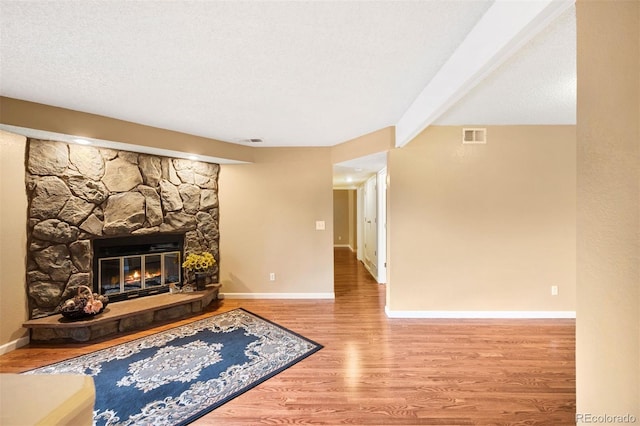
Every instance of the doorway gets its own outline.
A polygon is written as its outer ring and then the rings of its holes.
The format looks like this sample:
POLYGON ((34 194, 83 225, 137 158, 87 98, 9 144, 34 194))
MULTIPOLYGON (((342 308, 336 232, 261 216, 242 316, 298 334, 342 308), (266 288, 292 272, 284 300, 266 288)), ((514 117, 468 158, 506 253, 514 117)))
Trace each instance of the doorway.
POLYGON ((362 174, 358 180, 344 172, 342 179, 349 185, 336 185, 336 172, 338 166, 334 167, 334 247, 347 247, 356 252, 356 256, 378 283, 386 283, 386 192, 387 173, 386 166, 386 152, 384 158, 384 164, 378 164, 378 170, 362 174))

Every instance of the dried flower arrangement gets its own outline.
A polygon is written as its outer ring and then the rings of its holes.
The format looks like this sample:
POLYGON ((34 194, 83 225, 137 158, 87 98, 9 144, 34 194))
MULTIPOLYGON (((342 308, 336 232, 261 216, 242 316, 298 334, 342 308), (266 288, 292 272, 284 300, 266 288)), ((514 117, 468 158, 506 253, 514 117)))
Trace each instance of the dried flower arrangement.
POLYGON ((78 294, 72 298, 65 301, 60 308, 60 312, 64 317, 72 319, 77 319, 96 315, 102 312, 108 303, 108 297, 94 293, 93 294, 89 287, 83 285, 78 287, 78 294))

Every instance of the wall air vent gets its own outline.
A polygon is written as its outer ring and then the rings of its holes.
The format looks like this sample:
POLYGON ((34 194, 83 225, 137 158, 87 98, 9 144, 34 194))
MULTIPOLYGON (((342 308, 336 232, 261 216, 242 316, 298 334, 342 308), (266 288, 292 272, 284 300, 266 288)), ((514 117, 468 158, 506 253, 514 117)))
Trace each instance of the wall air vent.
POLYGON ((463 144, 487 144, 486 133, 486 128, 462 128, 462 134, 463 138, 462 140, 463 144))
POLYGON ((250 138, 246 140, 246 142, 251 143, 262 143, 263 141, 263 139, 259 138, 250 138))

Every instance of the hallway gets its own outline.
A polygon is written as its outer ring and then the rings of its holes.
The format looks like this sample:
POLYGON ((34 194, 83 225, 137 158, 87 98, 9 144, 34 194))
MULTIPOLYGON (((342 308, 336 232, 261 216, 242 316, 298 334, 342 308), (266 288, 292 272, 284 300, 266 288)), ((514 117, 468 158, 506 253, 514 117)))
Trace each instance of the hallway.
POLYGON ((325 346, 322 350, 192 423, 198 425, 312 424, 401 425, 484 425, 499 424, 564 425, 575 424, 575 320, 452 320, 388 319, 384 313, 385 287, 375 282, 349 249, 335 249, 335 300, 222 300, 206 314, 141 332, 86 345, 31 345, 0 357, 0 372, 18 372, 107 347, 219 312, 242 307, 303 335, 325 346))

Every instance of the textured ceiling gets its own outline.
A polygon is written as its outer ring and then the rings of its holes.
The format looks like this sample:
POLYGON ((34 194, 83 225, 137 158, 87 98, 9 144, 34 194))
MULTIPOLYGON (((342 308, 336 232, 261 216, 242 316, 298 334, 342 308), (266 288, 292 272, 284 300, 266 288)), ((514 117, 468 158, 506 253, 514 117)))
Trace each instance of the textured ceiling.
POLYGON ((0 61, 2 65, 0 92, 6 96, 63 107, 237 143, 248 138, 263 138, 266 146, 333 145, 394 123, 491 4, 487 1, 461 2, 452 1, 298 2, 143 1, 2 1, 0 14, 1 40, 0 61))
POLYGON ((248 138, 263 138, 265 146, 333 145, 395 123, 491 5, 492 1, 314 1, 302 2, 144 1, 2 1, 0 13, 1 43, 0 58, 1 68, 0 91, 3 95, 83 111, 232 142, 241 142, 248 138))
POLYGON ((477 86, 470 91, 455 105, 433 123, 439 125, 457 125, 461 124, 476 125, 549 124, 576 124, 576 30, 575 7, 571 7, 555 20, 543 31, 530 41, 489 75, 477 86))
MULTIPOLYGON (((397 123, 422 92, 466 41, 477 23, 487 17, 494 0, 366 1, 160 1, 0 0, 0 95, 76 110, 245 145, 248 138, 262 138, 264 142, 253 146, 331 146, 397 123)), ((539 124, 574 124, 576 95, 575 8, 570 7, 470 90, 431 122, 440 125, 539 124)), ((387 157, 382 153, 335 166, 336 183, 347 186, 384 166, 387 157)), ((520 5, 500 0, 506 8, 516 9, 547 0, 521 0, 520 5)), ((571 0, 555 0, 556 5, 562 2, 571 5, 571 0)))
POLYGON ((376 173, 386 167, 387 161, 387 152, 382 152, 335 164, 333 168, 333 187, 339 189, 355 189, 357 185, 363 182, 376 173))

